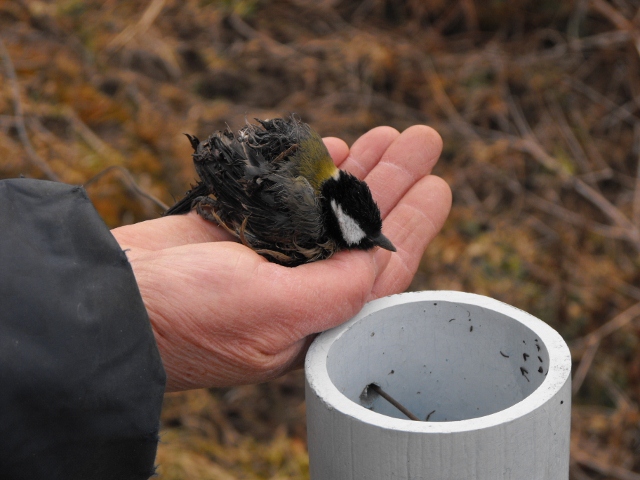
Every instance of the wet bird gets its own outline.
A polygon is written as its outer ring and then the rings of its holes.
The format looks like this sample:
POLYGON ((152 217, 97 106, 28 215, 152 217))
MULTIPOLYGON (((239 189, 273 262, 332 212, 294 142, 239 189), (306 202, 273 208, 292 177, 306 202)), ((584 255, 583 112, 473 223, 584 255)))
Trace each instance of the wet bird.
POLYGON ((366 183, 335 166, 320 136, 307 124, 293 116, 286 119, 257 120, 258 124, 248 123, 235 134, 228 129, 216 132, 203 142, 191 135, 187 135, 194 150, 193 159, 196 171, 200 179, 165 215, 184 214, 195 208, 199 215, 221 226, 244 244, 273 262, 283 265, 292 266, 327 258, 340 249, 358 249, 367 250, 378 246, 395 252, 394 244, 381 233, 382 223, 380 212, 366 183))

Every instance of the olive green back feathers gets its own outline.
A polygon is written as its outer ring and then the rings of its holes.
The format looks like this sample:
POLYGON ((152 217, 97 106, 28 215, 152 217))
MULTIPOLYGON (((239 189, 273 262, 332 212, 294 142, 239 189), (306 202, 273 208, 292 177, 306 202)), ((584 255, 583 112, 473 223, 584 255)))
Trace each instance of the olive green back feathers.
POLYGON ((284 265, 293 266, 329 257, 340 248, 371 248, 377 245, 394 250, 392 245, 380 232, 382 224, 379 211, 365 183, 336 168, 320 136, 304 123, 293 117, 286 119, 258 120, 259 125, 247 123, 236 135, 228 130, 216 132, 203 142, 192 136, 188 135, 194 150, 193 161, 200 180, 186 195, 167 211, 165 215, 186 213, 194 208, 204 218, 214 222, 227 230, 243 243, 271 261, 284 265))

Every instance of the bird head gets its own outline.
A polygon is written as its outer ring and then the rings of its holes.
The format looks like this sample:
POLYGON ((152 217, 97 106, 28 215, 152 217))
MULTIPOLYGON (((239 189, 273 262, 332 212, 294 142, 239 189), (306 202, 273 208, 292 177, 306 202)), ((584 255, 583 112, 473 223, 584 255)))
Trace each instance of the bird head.
POLYGON ((336 170, 334 174, 322 184, 321 189, 323 212, 325 224, 329 236, 340 245, 347 248, 367 250, 377 246, 395 253, 396 249, 389 239, 382 234, 382 221, 380 211, 372 196, 370 189, 365 183, 354 176, 342 170, 336 170))

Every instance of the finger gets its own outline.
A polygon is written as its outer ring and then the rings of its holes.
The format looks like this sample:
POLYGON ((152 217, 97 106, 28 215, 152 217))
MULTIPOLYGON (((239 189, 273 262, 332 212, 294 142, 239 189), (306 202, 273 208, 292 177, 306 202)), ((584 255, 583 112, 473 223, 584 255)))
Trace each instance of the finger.
POLYGON ((215 224, 200 217, 193 211, 185 215, 176 215, 164 217, 121 227, 111 230, 122 248, 130 248, 137 247, 149 250, 159 250, 184 245, 220 241, 237 241, 232 235, 215 224))
POLYGON ((365 178, 380 208, 383 219, 390 212, 409 189, 420 179, 431 172, 442 150, 442 139, 436 131, 427 126, 417 125, 409 128, 396 138, 386 150, 380 160, 365 178))
POLYGON ((451 206, 452 196, 450 188, 445 181, 438 177, 431 175, 425 177, 414 186, 409 191, 388 215, 385 221, 385 233, 397 248, 397 253, 391 253, 384 250, 379 250, 375 252, 377 263, 381 268, 374 285, 369 300, 404 291, 409 285, 418 267, 423 254, 427 246, 441 229, 449 213, 451 206))
POLYGON ((338 166, 346 159, 349 153, 349 148, 347 144, 342 140, 338 138, 334 137, 327 137, 323 139, 323 140, 335 164, 338 166))
POLYGON ((387 149, 400 134, 397 130, 391 127, 384 126, 375 128, 361 136, 352 146, 347 158, 340 166, 340 168, 348 171, 360 179, 365 178, 368 173, 373 169, 387 149))

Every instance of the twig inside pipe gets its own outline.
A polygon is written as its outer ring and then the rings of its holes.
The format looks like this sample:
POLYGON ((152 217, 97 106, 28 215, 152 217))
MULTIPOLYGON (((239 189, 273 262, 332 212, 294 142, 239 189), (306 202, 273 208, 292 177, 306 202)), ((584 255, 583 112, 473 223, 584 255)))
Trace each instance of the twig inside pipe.
POLYGON ((413 414, 405 407, 387 393, 379 386, 371 382, 367 387, 375 392, 390 403, 401 412, 410 419, 416 421, 422 421, 413 414))

